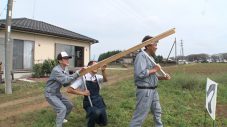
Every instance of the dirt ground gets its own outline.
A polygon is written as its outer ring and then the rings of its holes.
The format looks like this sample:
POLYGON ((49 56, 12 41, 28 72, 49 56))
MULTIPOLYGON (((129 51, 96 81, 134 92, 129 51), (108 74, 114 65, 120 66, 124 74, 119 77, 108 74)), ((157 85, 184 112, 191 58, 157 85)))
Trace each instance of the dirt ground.
POLYGON ((217 116, 223 117, 227 119, 227 104, 225 105, 217 104, 216 110, 217 116))
MULTIPOLYGON (((46 101, 44 97, 43 93, 38 93, 40 94, 35 93, 38 95, 33 96, 29 96, 24 98, 20 98, 7 102, 1 103, 0 106, 0 113, 1 111, 0 120, 0 126, 3 127, 5 122, 2 122, 3 120, 11 123, 10 126, 14 127, 13 126, 13 124, 16 123, 17 117, 20 117, 20 114, 36 111, 49 107, 49 105, 46 101)), ((114 73, 109 76, 108 77, 108 82, 104 85, 110 85, 122 80, 132 77, 132 70, 124 70, 117 73, 114 73)), ((46 82, 48 78, 28 78, 29 80, 33 80, 37 82, 41 82, 45 83, 46 82)), ((66 90, 66 88, 62 88, 64 89, 63 92, 64 95, 68 96, 68 98, 72 100, 75 96, 73 95, 71 95, 65 92, 66 90)), ((9 124, 7 124, 8 125, 9 127, 9 124)))

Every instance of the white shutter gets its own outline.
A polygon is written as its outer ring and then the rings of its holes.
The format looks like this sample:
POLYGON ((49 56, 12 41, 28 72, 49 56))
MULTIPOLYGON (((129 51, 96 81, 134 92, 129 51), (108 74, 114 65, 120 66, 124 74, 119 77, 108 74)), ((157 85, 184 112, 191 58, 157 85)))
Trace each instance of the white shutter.
POLYGON ((33 43, 30 41, 24 41, 24 50, 23 54, 24 56, 23 63, 24 65, 24 69, 31 69, 32 68, 33 58, 33 43))

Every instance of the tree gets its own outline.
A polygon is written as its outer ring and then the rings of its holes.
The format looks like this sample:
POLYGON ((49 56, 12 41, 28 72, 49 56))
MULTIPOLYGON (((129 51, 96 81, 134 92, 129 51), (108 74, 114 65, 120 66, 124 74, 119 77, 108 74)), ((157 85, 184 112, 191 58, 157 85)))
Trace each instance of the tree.
POLYGON ((187 56, 188 61, 201 61, 199 62, 203 61, 206 61, 209 57, 209 55, 207 54, 202 54, 204 53, 200 54, 192 54, 187 56))
POLYGON ((112 56, 121 52, 120 50, 115 50, 113 51, 109 51, 105 53, 100 54, 99 59, 98 57, 98 61, 100 61, 107 58, 112 56))
POLYGON ((161 55, 157 55, 156 57, 155 55, 155 62, 158 63, 162 63, 163 61, 163 57, 161 55))
POLYGON ((224 53, 222 54, 223 58, 227 60, 227 53, 224 53))

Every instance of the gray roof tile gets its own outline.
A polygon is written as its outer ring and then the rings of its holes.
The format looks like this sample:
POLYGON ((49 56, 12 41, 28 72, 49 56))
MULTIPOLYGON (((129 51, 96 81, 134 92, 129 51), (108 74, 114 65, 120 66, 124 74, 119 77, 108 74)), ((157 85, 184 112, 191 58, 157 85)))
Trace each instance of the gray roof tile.
MULTIPOLYGON (((77 39, 82 40, 89 41, 93 43, 98 43, 98 40, 93 39, 89 37, 79 34, 69 30, 67 30, 63 28, 49 24, 44 22, 31 19, 25 18, 14 18, 16 19, 12 19, 12 30, 19 30, 28 32, 32 32, 37 33, 51 35, 55 36, 68 38, 73 39, 77 39)), ((5 27, 5 24, 6 20, 0 20, 0 27, 1 29, 5 27)))

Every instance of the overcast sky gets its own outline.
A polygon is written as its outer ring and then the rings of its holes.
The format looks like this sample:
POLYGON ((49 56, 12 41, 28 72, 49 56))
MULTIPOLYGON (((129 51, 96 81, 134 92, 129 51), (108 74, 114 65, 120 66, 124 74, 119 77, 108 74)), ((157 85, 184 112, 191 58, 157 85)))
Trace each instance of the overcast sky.
MULTIPOLYGON (((184 48, 184 53, 185 55, 201 53, 213 54, 227 52, 227 7, 226 9, 227 0, 14 0, 13 13, 13 18, 17 18, 24 17, 39 20, 68 29, 92 38, 99 40, 99 43, 92 45, 92 58, 98 59, 99 54, 111 50, 125 50, 141 42, 141 39, 146 35, 157 35, 172 28, 176 28, 176 34, 170 36, 160 41, 157 54, 167 57, 173 43, 175 36, 177 39, 178 53, 180 53, 180 40, 183 40, 184 48)), ((0 3, 1 19, 5 18, 6 8, 7 0, 1 0, 0 3)), ((174 56, 174 51, 171 55, 174 56)))

